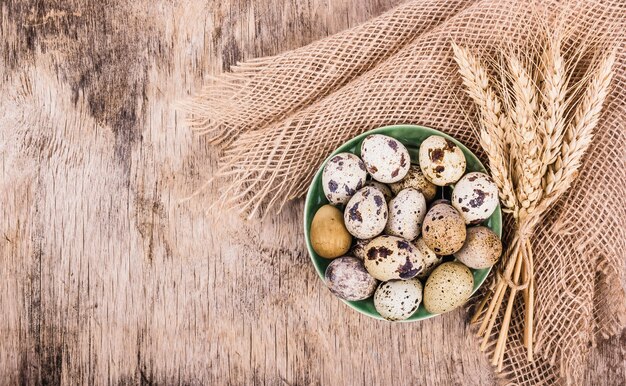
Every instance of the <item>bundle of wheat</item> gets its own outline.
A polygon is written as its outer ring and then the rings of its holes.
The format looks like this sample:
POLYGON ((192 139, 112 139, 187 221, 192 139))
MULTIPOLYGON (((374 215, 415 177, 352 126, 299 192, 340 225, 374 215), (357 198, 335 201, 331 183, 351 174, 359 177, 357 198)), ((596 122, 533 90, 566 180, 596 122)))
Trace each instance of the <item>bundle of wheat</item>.
POLYGON ((573 62, 566 62, 561 49, 563 37, 560 33, 553 33, 542 39, 538 39, 530 54, 520 56, 518 52, 506 52, 502 58, 490 59, 496 66, 495 71, 501 80, 497 82, 490 78, 488 70, 469 49, 453 44, 454 57, 467 92, 480 110, 480 142, 488 157, 492 175, 498 186, 504 211, 512 214, 515 224, 514 235, 504 255, 503 268, 498 274, 492 289, 478 306, 472 321, 479 322, 478 335, 483 337, 481 349, 487 349, 507 291, 509 294, 493 354, 492 365, 502 369, 510 322, 517 293, 523 291, 524 307, 524 340, 529 362, 533 359, 534 287, 531 239, 535 228, 549 209, 572 184, 585 152, 592 141, 594 128, 599 120, 603 105, 609 91, 615 60, 615 51, 611 49, 579 79, 573 80, 573 62))

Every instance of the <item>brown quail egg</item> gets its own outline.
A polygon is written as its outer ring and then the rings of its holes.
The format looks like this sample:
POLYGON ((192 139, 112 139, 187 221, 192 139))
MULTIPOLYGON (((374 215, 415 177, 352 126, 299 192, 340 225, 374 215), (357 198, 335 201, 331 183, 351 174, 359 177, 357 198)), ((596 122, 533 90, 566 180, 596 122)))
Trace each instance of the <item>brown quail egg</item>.
POLYGON ((326 258, 334 258, 344 255, 349 249, 352 242, 352 237, 344 225, 343 215, 340 210, 331 205, 323 205, 315 214, 311 223, 310 234, 311 245, 314 251, 320 256, 326 258))
POLYGON ((503 248, 500 238, 489 228, 482 226, 468 228, 466 240, 462 248, 454 254, 455 258, 470 268, 479 269, 487 268, 493 266, 499 259, 502 253, 503 248))
POLYGON ((412 187, 401 191, 389 203, 389 213, 387 223, 385 229, 385 234, 402 237, 409 240, 413 240, 419 236, 423 220, 427 210, 426 201, 422 193, 412 187))
POLYGON ((423 279, 427 278, 434 269, 442 262, 443 258, 442 256, 438 255, 427 246, 423 239, 424 238, 420 238, 413 243, 413 244, 421 254, 423 258, 424 262, 424 268, 423 272, 416 276, 418 277, 416 278, 423 279))
POLYGON ((424 306, 428 312, 436 314, 444 313, 454 309, 465 303, 472 294, 474 282, 472 272, 464 265, 458 262, 447 262, 436 267, 427 280, 424 289, 424 306))
POLYGON ((375 278, 382 281, 386 281, 396 279, 410 279, 422 272, 424 264, 421 255, 409 241, 399 237, 386 235, 382 235, 369 242, 366 248, 365 266, 368 272, 375 278))
POLYGON ((422 230, 423 238, 427 246, 437 254, 442 255, 450 255, 457 251, 463 246, 466 236, 466 227, 463 219, 456 209, 450 205, 445 203, 439 203, 431 208, 426 215, 423 223, 422 230))
POLYGON ((421 282, 415 278, 408 280, 397 280, 385 282, 380 284, 377 289, 374 296, 374 305, 379 314, 384 318, 391 321, 396 321, 408 319, 418 308, 422 300, 422 294, 423 288, 421 282))
POLYGON ((496 210, 498 203, 498 190, 497 186, 491 177, 485 173, 477 172, 471 172, 462 177, 456 184, 452 193, 452 204, 462 215, 466 223, 471 225, 478 224, 490 217, 492 213, 496 210))
POLYGON ((366 248, 367 244, 372 240, 370 239, 356 239, 356 240, 350 251, 350 255, 355 257, 363 261, 365 258, 366 248))
POLYGON ((427 202, 431 201, 436 197, 437 187, 426 178, 418 165, 411 165, 407 174, 401 181, 390 184, 391 191, 395 194, 397 194, 402 190, 408 188, 414 188, 421 192, 424 196, 427 202))
POLYGON ((365 164, 367 170, 375 180, 384 183, 390 183, 400 181, 407 173, 410 166, 410 156, 405 146, 397 140, 388 136, 377 134, 373 134, 365 138, 361 145, 361 156, 365 164))
POLYGON ((368 298, 375 292, 378 282, 365 269, 362 261, 354 257, 346 256, 334 260, 329 264, 325 272, 325 280, 328 287, 332 293, 341 298, 350 301, 356 301, 368 298))
POLYGON ((451 184, 459 180, 465 172, 466 166, 466 160, 462 151, 458 146, 451 141, 443 137, 433 135, 424 140, 420 146, 419 153, 419 165, 425 177, 434 184, 439 186, 443 186, 451 184))
POLYGON ((383 194, 377 189, 373 187, 364 187, 353 195, 346 206, 344 213, 344 222, 349 233, 360 239, 364 239, 371 238, 378 235, 383 231, 387 221, 388 213, 387 205, 383 194))
POLYGON ((322 180, 323 190, 326 197, 331 204, 346 204, 350 198, 358 190, 364 186, 366 180, 367 174, 363 161, 355 155, 350 153, 341 153, 332 157, 325 166, 322 175, 322 180))
POLYGON ((380 182, 374 180, 370 180, 365 183, 365 186, 370 186, 379 189, 384 196, 386 201, 389 202, 393 196, 392 192, 389 186, 380 182))

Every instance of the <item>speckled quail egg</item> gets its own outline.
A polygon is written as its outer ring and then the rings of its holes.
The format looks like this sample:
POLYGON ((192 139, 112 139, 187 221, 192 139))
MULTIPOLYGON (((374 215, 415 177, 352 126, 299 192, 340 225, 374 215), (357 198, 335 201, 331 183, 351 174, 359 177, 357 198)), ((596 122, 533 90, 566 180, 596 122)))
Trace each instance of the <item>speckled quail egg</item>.
POLYGON ((345 226, 342 212, 337 208, 331 205, 324 205, 317 211, 312 220, 310 231, 310 239, 313 250, 320 256, 326 258, 335 258, 344 255, 350 248, 352 241, 352 237, 345 226))
POLYGON ((440 203, 451 205, 451 201, 445 198, 440 198, 430 203, 429 209, 435 206, 435 205, 442 204, 440 203))
POLYGON ((378 235, 383 231, 387 221, 388 213, 387 204, 383 195, 379 190, 373 187, 364 187, 353 195, 346 206, 344 213, 344 220, 346 228, 350 234, 360 239, 364 239, 371 238, 378 235))
POLYGON ((323 190, 326 197, 331 204, 346 204, 356 191, 363 187, 366 181, 367 173, 363 161, 356 155, 349 153, 339 153, 331 158, 326 164, 322 174, 322 180, 323 190))
POLYGON ((366 248, 367 244, 372 240, 370 239, 356 239, 350 251, 350 255, 355 257, 363 261, 365 258, 366 248))
POLYGON ((451 184, 459 180, 465 172, 466 166, 466 160, 462 151, 458 146, 451 141, 441 136, 430 136, 420 144, 419 155, 419 164, 422 171, 426 178, 434 184, 439 186, 443 186, 451 184))
POLYGON ((409 240, 413 240, 419 236, 424 218, 427 210, 426 201, 422 193, 413 188, 408 188, 399 192, 396 197, 391 200, 388 205, 389 213, 387 223, 384 232, 389 235, 399 236, 409 240))
POLYGON ((462 177, 456 184, 452 193, 452 205, 460 212, 464 219, 466 224, 474 225, 480 223, 490 217, 492 213, 496 210, 498 203, 498 190, 497 186, 491 177, 485 173, 477 172, 471 172, 462 177))
POLYGON ((463 246, 466 236, 466 227, 463 219, 455 208, 445 203, 439 203, 431 208, 427 213, 424 220, 422 228, 423 238, 427 246, 437 254, 442 255, 450 255, 457 251, 463 246))
POLYGON ((378 282, 365 269, 362 261, 354 257, 346 256, 334 260, 329 264, 325 272, 325 280, 328 287, 332 293, 341 298, 350 301, 356 301, 368 298, 375 292, 378 282))
POLYGON ((484 226, 468 227, 466 240, 462 248, 458 251, 454 253, 455 258, 470 268, 479 269, 487 268, 493 266, 499 259, 502 253, 502 243, 499 237, 490 229, 484 226))
POLYGON ((373 134, 365 138, 361 145, 361 157, 365 164, 367 170, 371 175, 373 179, 383 183, 390 183, 399 181, 404 178, 408 171, 410 166, 410 156, 405 146, 397 140, 388 136, 377 134, 373 134))
POLYGON ((437 187, 426 178, 418 165, 411 165, 406 176, 400 181, 390 184, 391 191, 395 194, 397 194, 402 190, 408 188, 415 188, 423 194, 427 202, 431 201, 436 197, 437 187))
POLYGON ((386 281, 396 279, 410 279, 422 272, 424 265, 422 256, 412 244, 407 240, 396 236, 382 235, 369 242, 366 248, 365 266, 368 272, 375 278, 382 281, 386 281))
POLYGON ((392 199, 393 195, 391 190, 389 186, 380 182, 374 180, 370 180, 365 183, 365 186, 370 186, 379 189, 383 194, 387 202, 392 199))
POLYGON ((442 262, 443 258, 442 256, 438 255, 427 246, 423 239, 424 238, 420 238, 413 243, 414 245, 422 255, 424 262, 424 268, 423 272, 416 276, 418 277, 416 278, 423 279, 427 278, 434 269, 442 262))
POLYGON ((438 266, 427 279, 424 289, 424 306, 428 312, 438 314, 447 312, 458 307, 466 302, 472 294, 474 282, 472 272, 464 265, 458 262, 447 262, 438 266))
POLYGON ((408 319, 418 308, 422 300, 423 287, 420 281, 416 279, 408 280, 397 280, 385 282, 380 284, 377 289, 374 296, 374 305, 379 314, 384 318, 390 321, 396 321, 408 319))

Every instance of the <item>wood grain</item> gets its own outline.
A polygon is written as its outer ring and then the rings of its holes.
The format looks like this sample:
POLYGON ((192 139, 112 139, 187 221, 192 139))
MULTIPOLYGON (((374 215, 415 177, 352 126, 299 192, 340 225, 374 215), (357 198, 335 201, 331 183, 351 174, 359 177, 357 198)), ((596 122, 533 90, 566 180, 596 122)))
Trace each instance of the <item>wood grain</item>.
MULTIPOLYGON (((231 213, 206 209, 220 189, 214 185, 202 196, 182 202, 215 171, 216 151, 186 129, 173 107, 176 101, 200 88, 208 75, 217 74, 239 60, 273 54, 300 46, 366 20, 397 4, 400 0, 281 0, 169 1, 5 0, 1 2, 0 127, 0 384, 49 384, 351 384, 493 385, 492 371, 465 326, 467 316, 463 310, 415 324, 391 324, 368 319, 347 308, 324 288, 309 262, 303 243, 300 200, 264 222, 242 220, 231 213)), ((598 344, 589 363, 588 384, 624 384, 625 335, 598 344)))

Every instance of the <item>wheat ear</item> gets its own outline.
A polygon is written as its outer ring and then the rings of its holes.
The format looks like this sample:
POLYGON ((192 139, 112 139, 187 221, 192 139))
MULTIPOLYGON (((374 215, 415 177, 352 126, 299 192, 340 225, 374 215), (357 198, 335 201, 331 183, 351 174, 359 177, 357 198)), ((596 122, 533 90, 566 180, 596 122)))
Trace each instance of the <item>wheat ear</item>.
POLYGON ((534 206, 541 196, 541 175, 542 135, 536 117, 538 109, 537 96, 537 91, 531 76, 518 57, 514 54, 510 54, 508 62, 515 100, 514 107, 511 112, 511 116, 515 130, 515 144, 512 148, 512 155, 515 160, 515 179, 517 183, 516 191, 521 213, 527 212, 534 206))
MULTIPOLYGON (((565 126, 565 99, 567 88, 567 79, 565 61, 561 52, 561 38, 558 36, 553 36, 547 43, 547 48, 542 65, 543 91, 541 95, 541 104, 545 137, 544 140, 541 174, 542 178, 546 173, 549 166, 555 162, 560 153, 565 126)), ((543 187, 545 190, 545 179, 543 179, 543 187)))
POLYGON ((544 178, 545 192, 541 205, 542 209, 549 207, 564 192, 568 189, 575 178, 583 156, 592 141, 594 130, 599 120, 603 105, 609 92, 609 89, 613 74, 612 69, 616 59, 614 50, 601 61, 588 86, 570 124, 566 128, 560 153, 553 164, 549 166, 544 178))
POLYGON ((479 107, 481 128, 480 135, 480 143, 488 157, 492 176, 499 188, 501 201, 506 210, 513 213, 516 218, 518 209, 513 187, 508 171, 507 162, 508 157, 506 148, 504 144, 506 119, 501 112, 501 104, 492 88, 490 87, 488 74, 479 61, 467 48, 452 43, 454 58, 459 67, 459 71, 468 94, 479 107))

